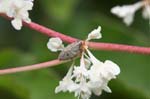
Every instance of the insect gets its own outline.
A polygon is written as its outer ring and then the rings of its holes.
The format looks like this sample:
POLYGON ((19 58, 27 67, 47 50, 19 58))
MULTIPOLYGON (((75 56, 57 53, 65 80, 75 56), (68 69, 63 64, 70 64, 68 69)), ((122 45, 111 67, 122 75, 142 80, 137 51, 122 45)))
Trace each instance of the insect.
POLYGON ((62 50, 62 53, 61 51, 58 57, 59 60, 65 60, 72 59, 78 56, 82 53, 83 49, 82 51, 82 41, 77 41, 75 42, 71 44, 70 44, 62 50))

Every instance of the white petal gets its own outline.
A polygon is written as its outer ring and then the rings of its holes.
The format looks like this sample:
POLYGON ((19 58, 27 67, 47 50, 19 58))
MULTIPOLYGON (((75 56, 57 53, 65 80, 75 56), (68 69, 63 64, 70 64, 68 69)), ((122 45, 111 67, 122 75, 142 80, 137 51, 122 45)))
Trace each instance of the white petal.
POLYGON ((111 93, 112 92, 110 88, 106 85, 107 86, 103 86, 103 90, 109 93, 111 93))
POLYGON ((63 80, 59 82, 59 87, 58 85, 55 89, 55 93, 57 93, 61 91, 66 92, 67 91, 71 92, 77 89, 78 88, 77 84, 76 84, 70 79, 63 79, 63 80))
MULTIPOLYGON (((13 10, 7 10, 7 12, 5 12, 7 16, 12 17, 14 17, 14 15, 17 13, 13 10)), ((8 7, 8 9, 9 9, 9 8, 8 7)), ((15 18, 16 18, 17 17, 15 17, 15 18)))
POLYGON ((89 60, 85 58, 84 61, 86 69, 90 69, 88 68, 92 65, 91 64, 90 60, 89 60))
POLYGON ((68 72, 65 77, 64 77, 62 81, 59 82, 59 86, 56 87, 55 92, 56 93, 60 92, 61 91, 66 92, 67 91, 71 92, 77 89, 78 87, 79 86, 75 83, 74 82, 71 78, 73 67, 74 66, 71 66, 68 72))
POLYGON ((111 14, 112 13, 121 18, 123 18, 123 21, 127 24, 125 25, 130 25, 132 22, 133 21, 135 12, 143 6, 143 2, 141 1, 136 3, 132 5, 117 6, 112 8, 111 10, 111 14))
POLYGON ((103 65, 100 64, 96 64, 98 65, 92 65, 89 71, 88 70, 89 78, 92 82, 96 83, 99 82, 97 83, 102 84, 98 81, 101 81, 100 70, 101 72, 101 66, 103 65))
POLYGON ((89 34, 87 40, 87 41, 93 39, 100 39, 102 36, 100 32, 101 32, 101 26, 100 26, 96 29, 95 29, 90 33, 89 34))
POLYGON ((82 98, 83 99, 89 99, 91 95, 92 94, 90 89, 89 89, 88 85, 85 80, 84 78, 83 80, 81 80, 80 84, 79 82, 79 87, 76 91, 75 89, 75 97, 77 97, 77 96, 82 98))
POLYGON ((82 81, 80 80, 83 79, 83 77, 86 78, 88 77, 88 70, 86 68, 84 61, 84 55, 82 54, 80 62, 80 66, 75 66, 73 72, 72 78, 76 78, 76 82, 82 81))
POLYGON ((114 75, 118 75, 120 73, 120 69, 118 65, 113 62, 109 60, 106 60, 104 63, 105 66, 109 68, 110 72, 114 74, 114 75))
POLYGON ((16 30, 20 30, 22 26, 22 20, 20 19, 15 19, 11 21, 11 23, 16 30))
POLYGON ((101 64, 102 62, 97 59, 90 51, 91 50, 86 49, 87 52, 89 56, 92 63, 95 64, 101 64))
POLYGON ((33 4, 31 1, 25 1, 24 4, 24 9, 27 10, 32 10, 33 4))
POLYGON ((22 20, 28 23, 32 22, 30 21, 32 20, 28 17, 26 18, 25 18, 22 20))
POLYGON ((111 61, 108 60, 104 62, 103 66, 100 67, 99 72, 102 78, 102 79, 107 80, 104 82, 110 81, 108 80, 115 79, 116 78, 116 74, 117 76, 120 72, 120 70, 119 66, 111 61))
POLYGON ((96 88, 92 89, 92 91, 95 95, 100 96, 102 93, 102 89, 100 88, 96 88))
POLYGON ((12 2, 12 6, 19 9, 22 8, 23 4, 24 1, 22 0, 15 0, 12 2))
POLYGON ((123 21, 127 26, 131 25, 133 21, 134 15, 130 15, 126 16, 123 20, 123 21))
POLYGON ((30 21, 29 14, 26 10, 25 10, 20 10, 18 16, 15 17, 19 17, 24 21, 30 23, 32 21, 28 22, 29 19, 30 21))
POLYGON ((145 6, 145 8, 143 10, 143 14, 142 12, 143 18, 148 19, 150 20, 150 5, 149 5, 145 6))
POLYGON ((60 50, 63 50, 64 46, 62 43, 62 40, 60 38, 56 37, 57 38, 50 38, 47 44, 48 49, 52 51, 52 52, 56 52, 60 50))
POLYGON ((83 77, 87 78, 88 74, 87 69, 84 67, 79 66, 75 66, 74 69, 73 73, 72 78, 76 78, 76 80, 74 81, 79 82, 83 77))
POLYGON ((29 15, 28 11, 32 9, 33 5, 33 0, 1 0, 0 3, 0 11, 1 13, 5 13, 7 16, 12 17, 15 19, 12 21, 11 22, 13 26, 16 30, 20 30, 22 26, 22 21, 24 21, 28 23, 32 22, 31 21, 30 17, 29 19, 29 15))

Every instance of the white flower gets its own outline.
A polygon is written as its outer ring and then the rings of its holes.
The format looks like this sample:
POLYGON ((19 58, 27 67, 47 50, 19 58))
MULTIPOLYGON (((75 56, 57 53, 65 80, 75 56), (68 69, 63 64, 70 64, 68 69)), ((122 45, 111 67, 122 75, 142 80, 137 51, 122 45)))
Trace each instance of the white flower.
POLYGON ((11 0, 0 0, 0 13, 7 13, 9 10, 9 8, 11 4, 11 0))
POLYGON ((75 66, 74 69, 72 77, 74 78, 75 77, 77 82, 81 80, 79 79, 82 79, 82 77, 87 77, 88 76, 87 69, 85 67, 81 66, 75 66))
POLYGON ((101 27, 99 26, 98 28, 93 30, 93 31, 89 33, 87 40, 87 41, 93 39, 100 39, 102 36, 100 32, 101 32, 101 27))
POLYGON ((75 97, 81 98, 80 97, 83 99, 89 99, 91 95, 92 94, 90 89, 88 85, 85 80, 86 79, 82 79, 80 83, 79 84, 78 88, 75 90, 74 89, 75 95, 75 97))
POLYGON ((15 18, 17 19, 13 19, 11 22, 11 23, 13 26, 14 27, 16 28, 14 29, 20 30, 22 26, 22 21, 19 20, 21 19, 15 18))
POLYGON ((143 14, 142 12, 143 18, 148 19, 150 20, 150 5, 146 5, 143 10, 143 14))
POLYGON ((120 69, 118 65, 113 62, 109 60, 106 60, 103 65, 103 67, 101 73, 103 76, 103 77, 108 79, 109 80, 113 79, 111 78, 116 78, 116 74, 117 76, 120 72, 120 69))
POLYGON ((32 22, 31 21, 30 17, 29 19, 29 15, 28 11, 31 10, 32 10, 33 4, 33 0, 1 0, 0 3, 0 13, 4 13, 8 16, 13 18, 13 21, 12 19, 11 23, 16 30, 20 30, 22 26, 22 21, 24 21, 28 23, 32 22))
POLYGON ((84 56, 82 54, 80 62, 80 66, 75 66, 74 69, 73 73, 72 78, 76 78, 76 82, 82 81, 80 80, 84 78, 86 79, 88 75, 88 72, 85 65, 84 60, 84 56))
MULTIPOLYGON (((104 62, 99 61, 88 49, 86 42, 87 41, 91 39, 96 39, 100 38, 100 32, 101 28, 99 26, 98 29, 96 29, 89 34, 88 38, 85 42, 85 45, 81 46, 85 49, 84 50, 81 54, 80 65, 78 66, 74 66, 74 63, 73 65, 67 74, 62 81, 60 81, 58 88, 57 86, 55 92, 57 93, 61 91, 66 92, 66 91, 73 92, 75 93, 75 97, 77 97, 83 99, 89 99, 92 93, 99 96, 102 92, 103 90, 109 93, 111 93, 111 89, 108 86, 108 82, 112 79, 116 78, 116 76, 120 73, 120 69, 117 64, 116 64, 109 60, 107 60, 104 62)), ((50 45, 49 49, 54 50, 52 51, 56 51, 61 47, 58 47, 62 45, 62 41, 56 40, 56 37, 53 41, 50 40, 48 46, 50 45)))
POLYGON ((88 72, 89 72, 89 76, 90 82, 89 80, 89 85, 91 89, 95 95, 100 95, 103 89, 104 90, 108 92, 111 92, 110 88, 107 85, 108 81, 114 78, 116 78, 116 74, 117 76, 120 72, 120 68, 114 63, 112 61, 106 60, 104 63, 100 61, 97 59, 96 58, 87 48, 86 50, 89 56, 92 63, 93 64, 88 72))
POLYGON ((111 14, 112 13, 116 15, 121 18, 123 18, 124 23, 129 26, 133 21, 135 12, 140 9, 143 5, 144 3, 141 1, 136 3, 132 5, 117 6, 112 8, 111 10, 111 14))
POLYGON ((89 69, 91 65, 91 64, 90 60, 89 60, 85 58, 84 57, 84 61, 86 69, 89 69))
POLYGON ((110 80, 120 73, 120 69, 118 65, 109 60, 106 60, 104 63, 95 58, 93 54, 87 49, 87 51, 91 59, 91 61, 93 64, 91 67, 90 71, 89 69, 89 74, 91 77, 90 78, 91 80, 96 81, 101 78, 106 78, 104 79, 110 80))
POLYGON ((60 38, 56 37, 57 38, 50 38, 47 44, 48 49, 52 51, 53 52, 55 52, 63 50, 64 46, 62 43, 62 40, 60 38))
POLYGON ((79 86, 75 83, 74 82, 71 78, 73 67, 74 66, 71 66, 68 72, 65 77, 64 77, 62 81, 59 82, 59 86, 56 87, 55 92, 56 93, 60 92, 61 91, 66 92, 67 91, 71 92, 77 89, 78 87, 79 86))
POLYGON ((90 81, 88 84, 88 85, 90 89, 94 94, 98 96, 101 95, 103 90, 109 93, 111 93, 111 90, 107 85, 108 82, 104 80, 101 80, 101 82, 98 82, 102 85, 100 86, 96 86, 96 83, 94 83, 90 81))

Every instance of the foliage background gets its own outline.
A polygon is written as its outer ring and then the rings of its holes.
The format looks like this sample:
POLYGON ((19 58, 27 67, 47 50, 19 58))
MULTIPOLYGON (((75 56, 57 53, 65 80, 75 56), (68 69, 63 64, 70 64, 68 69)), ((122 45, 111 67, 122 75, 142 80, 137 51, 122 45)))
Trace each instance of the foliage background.
MULTIPOLYGON (((97 28, 98 25, 102 26, 103 39, 95 41, 100 42, 106 42, 126 44, 132 45, 145 46, 150 46, 150 30, 148 20, 144 20, 141 15, 141 11, 138 11, 136 14, 134 23, 129 27, 125 26, 120 19, 110 13, 111 8, 116 5, 131 4, 138 1, 136 0, 35 0, 35 4, 34 9, 30 12, 30 16, 33 21, 60 32, 81 39, 85 39, 87 35, 92 29, 97 28)), ((119 65, 121 69, 121 73, 116 80, 112 80, 109 85, 112 90, 112 94, 107 93, 103 92, 103 94, 99 97, 93 95, 91 99, 142 99, 150 99, 150 56, 118 52, 96 51, 92 51, 96 56, 99 59, 103 61, 109 59, 115 62, 119 65)), ((37 32, 29 29, 30 28, 23 27, 21 31, 17 31, 12 28, 9 21, 4 19, 0 17, 0 69, 14 67, 42 62, 57 58, 59 53, 52 53, 47 49, 46 44, 49 38, 48 37, 37 32)), ((60 93, 56 95, 54 92, 55 88, 58 84, 59 80, 62 79, 71 63, 67 63, 65 64, 50 68, 33 71, 0 76, 0 98, 3 99, 75 99, 73 94, 65 93, 60 93)))

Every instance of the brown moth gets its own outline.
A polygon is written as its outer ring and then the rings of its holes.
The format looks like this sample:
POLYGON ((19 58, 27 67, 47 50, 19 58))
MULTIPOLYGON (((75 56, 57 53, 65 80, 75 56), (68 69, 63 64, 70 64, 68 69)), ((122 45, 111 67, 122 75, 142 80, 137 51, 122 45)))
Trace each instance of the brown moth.
POLYGON ((83 49, 82 51, 82 41, 77 41, 75 42, 70 44, 62 50, 62 53, 61 51, 58 57, 59 60, 65 60, 72 59, 78 56, 82 53, 83 49))

